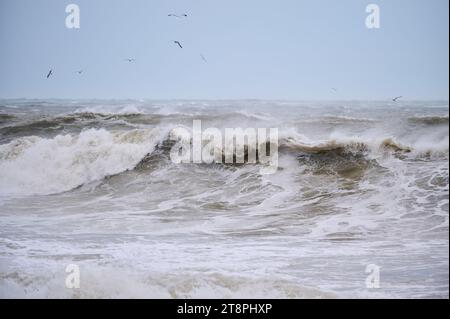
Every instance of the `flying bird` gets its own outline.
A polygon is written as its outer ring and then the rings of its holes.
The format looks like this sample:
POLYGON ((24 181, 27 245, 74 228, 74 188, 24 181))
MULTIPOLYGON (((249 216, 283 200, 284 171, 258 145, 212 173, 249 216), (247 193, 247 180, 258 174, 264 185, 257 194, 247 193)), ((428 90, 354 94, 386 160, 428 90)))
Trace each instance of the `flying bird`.
POLYGON ((204 62, 207 63, 207 60, 203 54, 200 54, 201 57, 204 62))
POLYGON ((81 75, 84 71, 85 70, 79 70, 78 69, 77 74, 81 75))
POLYGON ((186 18, 189 16, 186 14, 180 14, 182 15, 174 14, 168 14, 169 17, 174 17, 178 19, 182 18, 186 18))
POLYGON ((336 88, 331 88, 332 91, 336 93, 338 92, 338 89, 336 88))
POLYGON ((128 62, 129 62, 129 63, 137 61, 133 58, 128 58, 123 60, 128 62))
POLYGON ((48 79, 51 75, 52 77, 53 72, 53 68, 52 70, 51 68, 46 77, 48 79))
POLYGON ((399 99, 403 98, 403 96, 399 96, 392 99, 393 102, 397 102, 399 99))
POLYGON ((179 41, 174 41, 174 43, 178 45, 182 50, 183 48, 183 47, 179 41))

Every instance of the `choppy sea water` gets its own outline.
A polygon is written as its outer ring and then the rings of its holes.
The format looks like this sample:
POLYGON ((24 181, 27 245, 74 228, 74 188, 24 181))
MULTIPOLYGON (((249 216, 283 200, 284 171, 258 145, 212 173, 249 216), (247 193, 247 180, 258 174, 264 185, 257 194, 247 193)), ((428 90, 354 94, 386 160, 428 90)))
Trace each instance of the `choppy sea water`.
POLYGON ((0 298, 53 298, 347 298, 449 298, 449 102, 281 102, 259 101, 116 101, 0 100, 0 298), (275 174, 261 175, 259 164, 233 165, 175 164, 169 158, 167 143, 169 134, 180 127, 191 129, 193 120, 201 120, 204 128, 279 128, 279 167, 275 174), (71 263, 80 267, 80 289, 66 288, 66 267, 71 263), (373 264, 380 267, 380 287, 372 290, 366 286, 366 267, 373 264))

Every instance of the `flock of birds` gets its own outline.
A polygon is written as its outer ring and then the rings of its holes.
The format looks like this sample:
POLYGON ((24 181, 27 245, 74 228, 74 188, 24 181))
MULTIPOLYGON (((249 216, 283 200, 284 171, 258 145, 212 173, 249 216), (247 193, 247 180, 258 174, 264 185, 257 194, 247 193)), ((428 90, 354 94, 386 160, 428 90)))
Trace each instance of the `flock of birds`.
MULTIPOLYGON (((167 15, 170 17, 178 19, 183 19, 188 18, 188 15, 184 13, 185 14, 174 14, 172 13, 167 15)), ((173 40, 173 43, 179 47, 181 49, 183 49, 183 46, 181 42, 177 40, 173 40)), ((130 63, 132 63, 136 61, 136 59, 132 58, 127 58, 123 60, 130 63)), ((51 77, 53 74, 53 69, 50 69, 46 77, 47 79, 51 77)), ((396 102, 404 97, 402 96, 398 96, 394 98, 391 101, 396 102)), ((201 59, 202 59, 206 64, 207 60, 203 54, 200 54, 201 59)), ((331 88, 332 92, 334 93, 338 93, 338 89, 336 88, 331 88)), ((76 73, 80 75, 83 74, 84 70, 78 70, 76 73)))
MULTIPOLYGON (((184 13, 185 14, 176 14, 170 13, 172 14, 168 14, 168 17, 176 18, 177 19, 181 19, 188 18, 188 15, 184 13)), ((183 46, 181 42, 177 40, 173 40, 173 43, 181 49, 183 49, 183 46)), ((123 60, 129 63, 137 62, 135 58, 127 58, 123 60)), ((46 77, 48 80, 53 74, 53 69, 50 69, 46 77)), ((200 54, 201 59, 202 59, 206 64, 207 60, 203 54, 200 54)), ((79 70, 75 72, 80 75, 83 74, 84 70, 79 70)))

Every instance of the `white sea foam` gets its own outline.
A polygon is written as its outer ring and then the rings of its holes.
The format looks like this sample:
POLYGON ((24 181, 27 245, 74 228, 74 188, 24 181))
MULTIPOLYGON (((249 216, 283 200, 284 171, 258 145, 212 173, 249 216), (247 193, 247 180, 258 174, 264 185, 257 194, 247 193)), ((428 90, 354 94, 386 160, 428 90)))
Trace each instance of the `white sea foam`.
POLYGON ((101 179, 109 175, 117 174, 133 168, 147 154, 152 152, 155 146, 161 139, 160 130, 136 130, 124 132, 112 133, 103 129, 97 130, 91 129, 82 132, 78 135, 60 135, 50 139, 35 137, 26 137, 17 139, 7 144, 0 146, 0 191, 3 195, 8 194, 51 194, 64 192, 87 183, 101 179))
POLYGON ((99 105, 86 107, 78 108, 73 113, 93 113, 109 115, 125 115, 142 114, 144 113, 137 105, 131 104, 126 106, 120 105, 99 105))

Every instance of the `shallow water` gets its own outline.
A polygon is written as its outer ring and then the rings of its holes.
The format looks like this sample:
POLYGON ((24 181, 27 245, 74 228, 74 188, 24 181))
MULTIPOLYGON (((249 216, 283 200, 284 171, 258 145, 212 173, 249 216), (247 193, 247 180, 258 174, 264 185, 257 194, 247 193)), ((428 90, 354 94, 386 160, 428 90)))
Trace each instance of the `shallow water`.
POLYGON ((142 298, 241 298, 376 298, 448 298, 449 280, 449 212, 448 102, 301 102, 247 101, 120 101, 0 100, 0 297, 115 298, 123 297, 142 298), (201 120, 204 128, 279 128, 279 166, 276 174, 262 175, 258 164, 234 165, 175 164, 170 161, 166 143, 169 133, 180 127, 191 128, 193 120, 201 120), (81 289, 65 288, 66 267, 69 263, 79 265, 81 274, 81 289), (366 288, 366 267, 372 264, 381 266, 379 290, 366 288))

